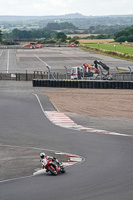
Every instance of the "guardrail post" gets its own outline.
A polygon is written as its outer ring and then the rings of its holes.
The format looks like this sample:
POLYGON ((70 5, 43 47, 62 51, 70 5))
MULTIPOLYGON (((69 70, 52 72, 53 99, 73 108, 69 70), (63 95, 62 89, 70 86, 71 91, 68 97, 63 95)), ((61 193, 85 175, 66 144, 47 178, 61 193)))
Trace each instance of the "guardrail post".
POLYGON ((27 69, 26 72, 26 81, 28 81, 27 69))
POLYGON ((67 70, 68 70, 66 66, 63 67, 66 69, 66 79, 68 79, 67 74, 67 70))
POLYGON ((35 79, 35 70, 34 72, 33 79, 35 79))
POLYGON ((99 65, 100 73, 100 80, 102 80, 102 70, 100 66, 99 65))
POLYGON ((46 66, 48 70, 48 81, 50 78, 50 67, 48 66, 46 66))
POLYGON ((132 81, 132 72, 130 67, 128 67, 130 71, 130 81, 132 81))
POLYGON ((20 72, 19 74, 19 82, 20 80, 20 72))
POLYGON ((85 72, 84 67, 82 67, 83 71, 83 81, 84 79, 84 74, 85 72))

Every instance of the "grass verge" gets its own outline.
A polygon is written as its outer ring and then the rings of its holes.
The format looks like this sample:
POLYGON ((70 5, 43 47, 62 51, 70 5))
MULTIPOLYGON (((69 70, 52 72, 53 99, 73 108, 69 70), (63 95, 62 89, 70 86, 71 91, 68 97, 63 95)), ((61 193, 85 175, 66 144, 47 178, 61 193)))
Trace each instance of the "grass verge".
POLYGON ((81 48, 85 50, 91 51, 97 53, 110 56, 113 57, 126 60, 133 61, 133 55, 127 54, 128 53, 123 53, 115 51, 107 50, 103 49, 90 46, 87 46, 87 43, 86 45, 84 44, 83 46, 83 44, 79 46, 81 48))

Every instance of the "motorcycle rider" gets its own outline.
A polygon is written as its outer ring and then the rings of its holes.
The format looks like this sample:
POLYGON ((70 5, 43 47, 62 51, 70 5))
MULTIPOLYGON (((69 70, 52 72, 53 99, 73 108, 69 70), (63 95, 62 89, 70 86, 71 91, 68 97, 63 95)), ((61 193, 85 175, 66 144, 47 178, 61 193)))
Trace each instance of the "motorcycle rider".
MULTIPOLYGON (((62 167, 62 164, 54 157, 47 156, 43 151, 41 154, 40 152, 40 156, 41 160, 40 161, 43 165, 44 159, 48 158, 46 159, 50 159, 59 166, 62 167)), ((48 172, 48 170, 45 171, 48 172)), ((56 165, 55 166, 56 168, 56 165)))

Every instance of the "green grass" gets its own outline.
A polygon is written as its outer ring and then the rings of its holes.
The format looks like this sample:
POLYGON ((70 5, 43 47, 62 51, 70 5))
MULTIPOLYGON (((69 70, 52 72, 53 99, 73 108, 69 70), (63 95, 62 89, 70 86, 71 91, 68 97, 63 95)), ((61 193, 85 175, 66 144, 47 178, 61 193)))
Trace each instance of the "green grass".
POLYGON ((93 47, 106 50, 112 51, 116 51, 122 53, 133 55, 133 47, 128 46, 120 44, 102 44, 98 43, 100 44, 86 44, 86 46, 91 47, 93 47), (114 46, 115 45, 117 46, 114 46))

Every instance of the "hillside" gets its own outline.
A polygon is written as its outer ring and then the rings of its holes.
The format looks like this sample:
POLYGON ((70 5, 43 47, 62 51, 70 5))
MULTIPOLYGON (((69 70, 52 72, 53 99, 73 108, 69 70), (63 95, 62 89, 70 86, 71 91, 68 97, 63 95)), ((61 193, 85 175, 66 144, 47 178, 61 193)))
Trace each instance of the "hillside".
MULTIPOLYGON (((75 14, 70 14, 54 16, 0 16, 0 29, 5 32, 10 32, 15 28, 22 29, 20 30, 37 29, 41 29, 47 27, 47 24, 50 23, 62 23, 67 22, 72 24, 79 29, 89 29, 91 26, 91 29, 95 29, 93 28, 97 26, 102 26, 105 28, 104 26, 109 26, 112 28, 111 26, 114 26, 117 33, 118 28, 121 30, 129 26, 133 25, 133 15, 120 15, 100 16, 85 16, 79 13, 73 13, 75 14)), ((103 34, 102 31, 101 34, 103 34)))
POLYGON ((25 21, 30 20, 39 20, 54 19, 71 19, 80 18, 84 18, 88 17, 81 14, 77 13, 73 14, 59 15, 56 16, 52 15, 54 16, 48 15, 50 16, 0 16, 0 21, 6 22, 9 21, 20 21, 27 20, 25 21))

